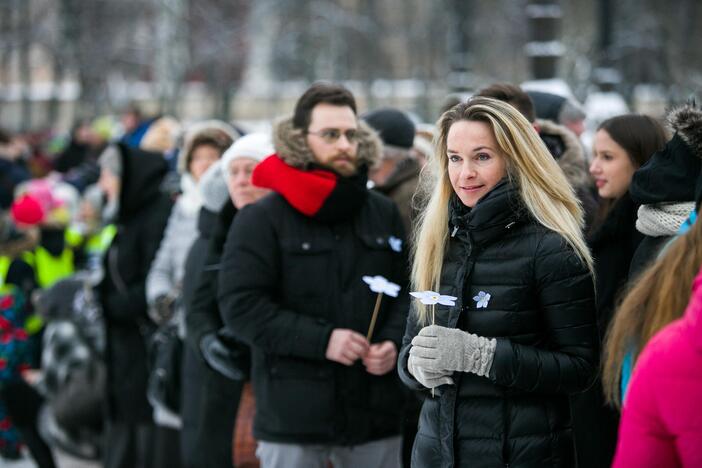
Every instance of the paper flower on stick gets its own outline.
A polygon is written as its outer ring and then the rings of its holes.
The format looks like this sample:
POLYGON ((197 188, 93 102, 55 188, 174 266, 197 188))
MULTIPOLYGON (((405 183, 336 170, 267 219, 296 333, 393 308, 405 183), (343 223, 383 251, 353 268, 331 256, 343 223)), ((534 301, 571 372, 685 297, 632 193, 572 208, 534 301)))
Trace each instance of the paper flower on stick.
POLYGON ((363 276, 363 281, 368 284, 371 291, 384 294, 393 297, 397 297, 400 290, 400 286, 387 280, 387 279, 382 276, 377 275, 372 277, 370 276, 363 276))
POLYGON ((377 275, 375 276, 363 276, 362 278, 372 291, 378 294, 377 297, 368 332, 367 333, 367 339, 370 343, 380 307, 383 294, 393 297, 397 297, 400 290, 400 286, 387 280, 387 279, 382 276, 377 275))
POLYGON ((455 302, 457 299, 457 297, 445 295, 440 295, 439 293, 432 291, 422 291, 420 292, 409 292, 412 296, 419 299, 422 304, 427 305, 433 305, 437 304, 449 306, 455 306, 455 302))

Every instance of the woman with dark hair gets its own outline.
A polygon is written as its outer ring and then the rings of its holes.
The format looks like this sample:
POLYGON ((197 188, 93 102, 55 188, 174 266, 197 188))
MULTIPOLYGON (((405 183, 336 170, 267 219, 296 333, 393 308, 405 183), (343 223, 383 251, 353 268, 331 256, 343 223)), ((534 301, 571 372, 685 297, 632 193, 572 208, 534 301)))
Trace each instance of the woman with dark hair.
MULTIPOLYGON (((595 264, 598 328, 602 339, 612 316, 618 294, 628 280, 629 268, 632 258, 644 235, 636 230, 636 222, 638 205, 632 201, 628 191, 634 172, 665 144, 666 138, 664 128, 654 119, 646 115, 627 114, 608 119, 599 126, 593 141, 593 158, 589 170, 595 180, 599 196, 602 200, 600 211, 588 238, 595 264)), ((610 466, 614 453, 619 415, 617 411, 605 404, 601 385, 599 381, 586 392, 571 397, 578 464, 579 468, 610 466)))
POLYGON ((632 200, 628 192, 634 172, 649 160, 652 155, 664 147, 666 142, 666 134, 661 124, 651 117, 643 115, 628 114, 608 119, 600 125, 594 137, 593 146, 593 158, 590 168, 590 174, 594 177, 599 195, 603 201, 601 211, 588 239, 595 263, 598 316, 598 324, 602 337, 611 318, 617 292, 626 283, 631 259, 643 235, 636 230, 636 215, 638 207, 632 200))

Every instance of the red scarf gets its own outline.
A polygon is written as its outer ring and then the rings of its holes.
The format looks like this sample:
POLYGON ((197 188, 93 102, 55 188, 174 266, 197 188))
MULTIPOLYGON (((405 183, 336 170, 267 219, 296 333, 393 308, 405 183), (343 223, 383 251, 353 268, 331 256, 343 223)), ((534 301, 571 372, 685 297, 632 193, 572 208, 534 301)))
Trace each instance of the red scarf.
POLYGON ((259 187, 270 189, 284 197, 289 204, 304 215, 326 222, 336 222, 351 217, 361 208, 367 197, 366 183, 367 179, 367 170, 364 166, 359 169, 356 175, 349 177, 342 177, 333 171, 316 166, 309 170, 303 170, 290 166, 276 155, 272 155, 267 158, 257 165, 252 174, 252 183, 259 187))

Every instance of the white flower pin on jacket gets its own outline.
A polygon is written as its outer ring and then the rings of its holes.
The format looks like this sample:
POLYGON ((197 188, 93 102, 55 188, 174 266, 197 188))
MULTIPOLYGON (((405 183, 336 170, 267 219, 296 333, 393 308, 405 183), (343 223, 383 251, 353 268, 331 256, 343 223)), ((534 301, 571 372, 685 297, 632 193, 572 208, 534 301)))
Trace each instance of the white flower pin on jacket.
POLYGON ((487 308, 488 304, 490 300, 491 296, 490 294, 483 291, 480 291, 477 296, 474 296, 473 299, 476 303, 476 308, 487 308))
POLYGON ((388 240, 388 242, 392 250, 396 252, 401 252, 402 250, 402 240, 396 237, 392 236, 390 236, 388 240))

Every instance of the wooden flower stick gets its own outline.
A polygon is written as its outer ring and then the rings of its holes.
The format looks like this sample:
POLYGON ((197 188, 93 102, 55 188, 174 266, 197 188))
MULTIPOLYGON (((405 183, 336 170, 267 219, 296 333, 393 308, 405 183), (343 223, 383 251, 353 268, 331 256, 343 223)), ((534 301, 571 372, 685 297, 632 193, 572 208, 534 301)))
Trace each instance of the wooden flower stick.
MULTIPOLYGON (((435 304, 432 304, 432 325, 435 325, 435 304)), ((436 397, 435 396, 435 389, 433 386, 431 390, 432 398, 436 397)))
POLYGON ((379 292, 376 301, 369 328, 367 334, 367 339, 369 343, 373 334, 373 333, 377 318, 383 294, 382 292, 379 292))

